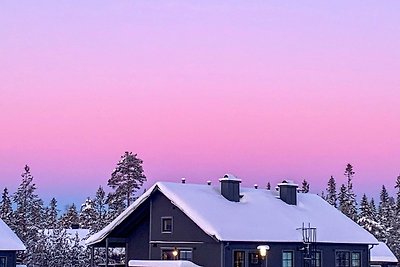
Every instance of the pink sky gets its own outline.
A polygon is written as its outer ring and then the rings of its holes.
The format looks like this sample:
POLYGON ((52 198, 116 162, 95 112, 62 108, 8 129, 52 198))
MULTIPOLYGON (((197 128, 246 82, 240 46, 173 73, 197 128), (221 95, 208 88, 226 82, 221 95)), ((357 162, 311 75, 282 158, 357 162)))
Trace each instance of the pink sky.
POLYGON ((150 185, 158 180, 179 181, 182 176, 193 182, 215 181, 227 171, 242 177, 244 185, 274 183, 289 177, 299 182, 304 178, 310 181, 312 191, 318 193, 325 188, 329 175, 334 175, 339 183, 344 182, 343 171, 347 162, 354 164, 356 175, 354 182, 357 193, 377 194, 383 183, 392 190, 395 179, 400 173, 400 21, 398 1, 336 1, 329 3, 318 1, 285 2, 277 1, 146 1, 7 1, 0 2, 0 182, 0 190, 7 185, 13 192, 19 183, 24 164, 29 164, 43 198, 58 197, 63 203, 78 202, 93 194, 99 185, 105 186, 112 170, 123 151, 132 151, 144 160, 144 167, 150 185))

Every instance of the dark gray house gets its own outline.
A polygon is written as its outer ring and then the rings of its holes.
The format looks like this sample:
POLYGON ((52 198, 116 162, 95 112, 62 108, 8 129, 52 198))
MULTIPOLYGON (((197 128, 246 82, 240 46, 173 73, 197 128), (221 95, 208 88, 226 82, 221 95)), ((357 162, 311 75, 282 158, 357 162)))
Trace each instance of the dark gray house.
POLYGON ((370 251, 371 255, 370 260, 371 267, 396 267, 398 263, 398 261, 396 257, 386 244, 382 242, 379 242, 379 244, 372 247, 370 251))
POLYGON ((89 238, 86 243, 93 248, 98 247, 125 247, 127 260, 189 260, 201 266, 210 267, 260 267, 264 266, 275 267, 311 266, 320 267, 369 267, 369 246, 378 242, 374 237, 317 195, 298 193, 296 184, 285 181, 279 184, 276 191, 257 188, 245 188, 240 186, 241 181, 228 174, 219 180, 220 185, 158 182, 153 186, 111 223, 102 230, 89 238), (261 256, 259 246, 269 246, 266 257, 261 256))
POLYGON ((25 250, 25 246, 22 242, 12 230, 6 225, 4 221, 0 219, 0 267, 16 267, 16 252, 25 250))

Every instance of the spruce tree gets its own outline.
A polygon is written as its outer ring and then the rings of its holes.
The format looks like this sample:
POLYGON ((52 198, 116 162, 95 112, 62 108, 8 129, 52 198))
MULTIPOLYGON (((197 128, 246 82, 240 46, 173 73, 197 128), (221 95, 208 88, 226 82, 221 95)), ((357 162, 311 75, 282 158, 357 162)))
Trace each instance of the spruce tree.
POLYGON ((5 187, 2 194, 2 197, 0 203, 0 217, 9 227, 14 228, 14 224, 12 214, 13 216, 13 213, 12 206, 7 187, 6 189, 5 187))
POLYGON ((270 182, 268 182, 266 188, 267 190, 271 190, 271 186, 270 182))
POLYGON ((379 222, 384 228, 384 232, 382 236, 380 236, 380 239, 387 241, 389 235, 391 224, 391 208, 389 195, 384 185, 383 184, 380 194, 380 200, 378 208, 378 218, 379 222))
POLYGON ((13 195, 13 201, 16 207, 13 217, 15 218, 15 230, 17 234, 24 243, 26 247, 26 251, 19 254, 22 261, 28 265, 32 265, 33 256, 37 248, 36 244, 39 239, 39 230, 44 228, 44 215, 43 202, 36 193, 36 186, 33 182, 33 177, 30 172, 30 167, 26 165, 22 174, 22 181, 17 190, 13 195))
POLYGON ((301 191, 303 193, 308 193, 310 188, 310 186, 308 182, 304 179, 303 179, 301 191))
POLYGON ((112 173, 111 177, 108 181, 108 186, 115 190, 114 194, 118 195, 116 199, 120 198, 124 200, 125 205, 128 206, 135 200, 135 194, 141 187, 146 180, 146 176, 144 175, 144 171, 142 165, 143 161, 136 156, 138 155, 131 152, 125 152, 121 157, 121 159, 112 173))
POLYGON ((72 205, 68 207, 67 212, 62 216, 60 220, 61 226, 65 229, 69 229, 73 227, 74 226, 79 226, 79 217, 75 204, 73 203, 72 205))
POLYGON ((106 199, 107 201, 106 195, 104 190, 100 185, 97 191, 96 190, 96 195, 94 201, 94 207, 96 214, 96 224, 93 225, 91 231, 93 233, 97 232, 104 228, 104 227, 107 223, 107 216, 106 199))
POLYGON ((53 197, 50 202, 49 206, 46 209, 46 228, 49 229, 53 229, 57 228, 59 223, 58 220, 58 213, 59 211, 57 207, 57 200, 53 197))
POLYGON ((348 202, 349 202, 347 196, 347 190, 345 185, 343 183, 340 188, 339 194, 338 197, 338 208, 342 213, 346 214, 348 202))
POLYGON ((325 198, 328 203, 335 207, 337 207, 337 198, 336 186, 336 182, 333 176, 331 176, 328 182, 328 185, 326 189, 326 194, 325 198))
POLYGON ((92 232, 93 232, 92 228, 93 229, 97 223, 97 216, 93 201, 88 197, 82 205, 81 207, 81 211, 79 215, 80 227, 84 229, 89 229, 91 233, 92 232))
POLYGON ((357 220, 357 207, 356 196, 353 190, 353 187, 352 180, 355 173, 353 170, 353 166, 351 164, 347 164, 344 175, 347 177, 347 184, 346 188, 347 200, 348 202, 343 212, 350 218, 355 221, 357 220))

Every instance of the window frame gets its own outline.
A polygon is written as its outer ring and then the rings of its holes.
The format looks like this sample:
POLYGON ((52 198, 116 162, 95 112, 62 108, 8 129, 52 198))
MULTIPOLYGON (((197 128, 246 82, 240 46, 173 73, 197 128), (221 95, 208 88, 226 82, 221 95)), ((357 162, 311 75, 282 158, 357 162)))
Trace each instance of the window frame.
POLYGON ((246 265, 246 250, 244 249, 236 249, 232 251, 232 263, 233 267, 236 267, 235 253, 243 253, 243 259, 242 259, 243 261, 242 266, 245 267, 246 265))
POLYGON ((8 266, 7 265, 7 256, 0 256, 0 264, 3 264, 4 264, 4 267, 8 266), (4 259, 4 262, 2 263, 1 262, 2 259, 4 259))
POLYGON ((193 261, 193 248, 177 248, 178 252, 178 259, 180 260, 184 260, 193 261), (182 253, 183 251, 188 252, 190 252, 191 256, 191 258, 189 259, 182 259, 181 255, 181 251, 182 253))
POLYGON ((349 250, 335 250, 335 267, 351 267, 352 262, 351 261, 351 251, 349 250), (338 253, 348 253, 349 257, 348 256, 349 261, 348 259, 348 265, 342 265, 338 264, 338 259, 337 257, 338 253))
POLYGON ((362 265, 362 253, 363 252, 359 251, 354 250, 356 251, 351 251, 350 260, 351 267, 361 267, 362 265), (359 256, 359 265, 357 266, 353 266, 353 254, 358 254, 359 256))
POLYGON ((169 234, 173 233, 174 224, 173 223, 173 217, 171 216, 165 216, 161 217, 161 233, 162 233, 165 234, 163 233, 169 234), (171 222, 171 230, 164 230, 164 221, 166 220, 170 220, 171 222))
POLYGON ((282 266, 282 267, 286 266, 284 264, 284 254, 286 253, 290 253, 292 255, 291 260, 291 265, 288 267, 294 267, 295 258, 295 254, 294 250, 282 250, 281 262, 282 266))
POLYGON ((315 254, 315 266, 318 267, 322 267, 323 265, 323 252, 321 250, 317 250, 315 254), (319 266, 317 263, 317 255, 320 255, 319 260, 319 266))

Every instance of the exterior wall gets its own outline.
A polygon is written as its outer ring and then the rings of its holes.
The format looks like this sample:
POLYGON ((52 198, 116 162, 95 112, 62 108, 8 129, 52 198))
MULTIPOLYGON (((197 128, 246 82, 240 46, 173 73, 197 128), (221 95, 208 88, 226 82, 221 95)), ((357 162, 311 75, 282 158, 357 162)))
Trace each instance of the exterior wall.
POLYGON ((15 267, 16 265, 16 251, 0 251, 0 257, 6 257, 6 267, 15 267))
MULTIPOLYGON (((303 255, 300 249, 303 245, 302 243, 270 243, 266 242, 254 243, 245 243, 233 242, 225 244, 224 267, 234 267, 234 251, 246 251, 246 258, 249 252, 257 253, 257 246, 266 244, 270 246, 270 250, 268 251, 267 262, 267 266, 279 267, 282 266, 282 251, 292 251, 294 256, 294 267, 302 267, 306 266, 303 261, 303 255)), ((321 252, 322 256, 322 266, 327 267, 335 267, 335 259, 336 251, 341 250, 339 251, 361 252, 361 267, 369 267, 369 253, 367 245, 357 245, 335 244, 317 244, 316 250, 321 252)), ((246 263, 245 267, 255 267, 262 266, 261 263, 259 265, 255 264, 254 265, 246 263)))
POLYGON ((148 215, 146 218, 139 223, 137 228, 135 228, 133 232, 128 236, 128 241, 127 258, 129 259, 133 259, 142 260, 149 259, 149 226, 150 222, 149 217, 148 215))
POLYGON ((168 199, 163 195, 158 192, 153 195, 151 206, 151 229, 150 233, 151 237, 151 245, 150 258, 156 260, 161 259, 161 255, 162 249, 171 249, 178 248, 191 249, 193 253, 193 262, 204 267, 210 267, 221 266, 221 247, 220 243, 209 236, 202 230, 189 218, 168 199), (173 222, 172 233, 162 233, 162 225, 161 223, 162 217, 173 217, 173 222))

